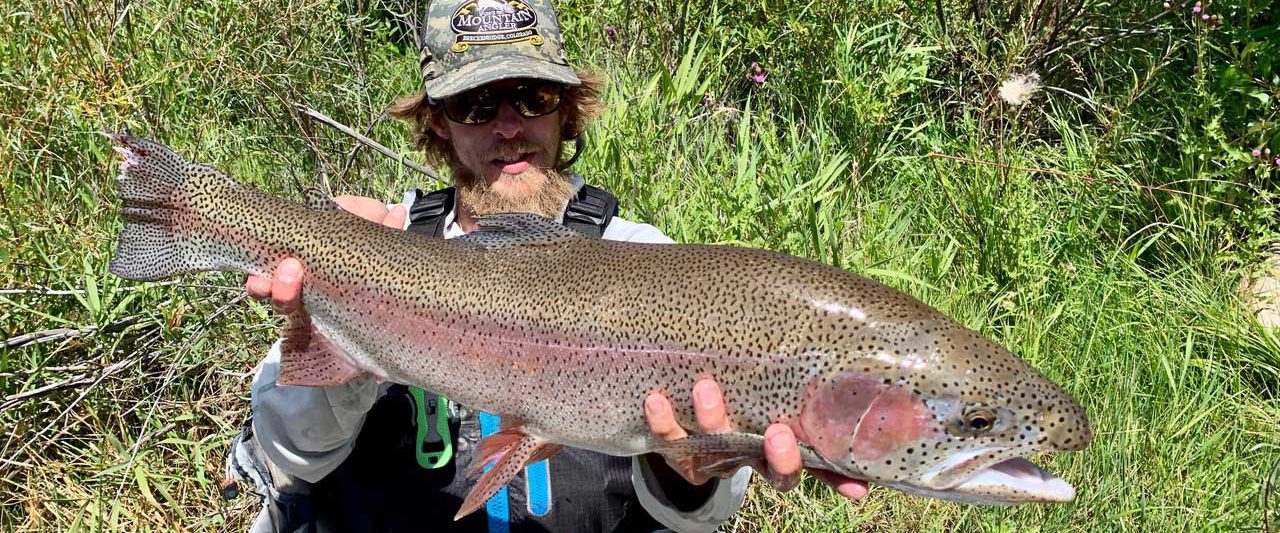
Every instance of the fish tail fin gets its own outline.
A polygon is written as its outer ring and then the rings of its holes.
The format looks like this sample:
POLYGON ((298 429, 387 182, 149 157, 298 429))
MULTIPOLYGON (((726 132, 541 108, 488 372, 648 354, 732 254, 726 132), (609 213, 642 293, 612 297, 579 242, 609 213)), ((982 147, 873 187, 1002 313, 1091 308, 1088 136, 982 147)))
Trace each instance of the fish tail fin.
POLYGON ((205 234, 203 219, 196 210, 201 202, 217 201, 216 195, 241 188, 226 175, 212 168, 187 161, 158 143, 124 134, 106 133, 116 151, 123 157, 117 182, 123 206, 121 213, 124 224, 110 267, 111 272, 123 278, 134 280, 158 280, 189 272, 221 269, 238 266, 230 262, 224 244, 200 235, 205 234))

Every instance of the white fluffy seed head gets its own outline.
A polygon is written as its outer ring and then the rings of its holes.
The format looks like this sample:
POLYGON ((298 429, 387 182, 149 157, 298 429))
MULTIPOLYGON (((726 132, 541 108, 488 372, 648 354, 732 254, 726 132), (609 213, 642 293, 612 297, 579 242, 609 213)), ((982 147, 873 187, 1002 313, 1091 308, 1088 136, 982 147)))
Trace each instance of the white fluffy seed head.
POLYGON ((1027 73, 1015 75, 1001 85, 999 89, 999 94, 1002 99, 1010 105, 1019 106, 1024 104, 1041 88, 1040 83, 1040 76, 1035 73, 1027 73))

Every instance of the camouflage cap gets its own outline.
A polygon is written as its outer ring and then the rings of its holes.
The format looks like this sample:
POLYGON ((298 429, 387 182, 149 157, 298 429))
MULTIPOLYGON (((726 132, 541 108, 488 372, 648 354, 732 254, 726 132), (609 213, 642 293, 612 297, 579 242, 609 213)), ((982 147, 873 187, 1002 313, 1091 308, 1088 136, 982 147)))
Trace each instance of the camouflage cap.
POLYGON ((568 63, 558 19, 550 0, 434 0, 428 7, 426 20, 419 32, 420 65, 427 96, 434 100, 440 100, 493 81, 512 78, 530 78, 550 80, 569 85, 580 85, 580 81, 568 63))

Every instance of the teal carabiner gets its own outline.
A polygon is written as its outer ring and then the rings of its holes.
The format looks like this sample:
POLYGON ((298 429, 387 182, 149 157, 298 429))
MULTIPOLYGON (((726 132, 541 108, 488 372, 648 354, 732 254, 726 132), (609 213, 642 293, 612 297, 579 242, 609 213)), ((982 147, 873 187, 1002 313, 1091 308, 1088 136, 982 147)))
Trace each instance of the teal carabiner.
POLYGON ((436 469, 448 464, 452 457, 452 440, 449 425, 448 399, 442 396, 435 396, 429 403, 426 399, 426 393, 420 388, 410 386, 408 389, 415 402, 417 433, 415 452, 417 462, 423 469, 436 469), (429 415, 434 415, 434 420, 429 420, 429 415), (438 443, 433 437, 438 437, 438 443), (433 449, 427 450, 428 445, 433 449))

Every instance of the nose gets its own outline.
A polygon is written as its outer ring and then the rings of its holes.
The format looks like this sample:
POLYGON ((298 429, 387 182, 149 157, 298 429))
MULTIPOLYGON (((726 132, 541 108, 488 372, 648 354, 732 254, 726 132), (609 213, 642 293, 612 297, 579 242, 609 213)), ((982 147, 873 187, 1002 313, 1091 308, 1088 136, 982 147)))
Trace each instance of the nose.
POLYGON ((522 132, 524 124, 524 117, 519 114, 509 102, 503 102, 499 107, 497 116, 493 120, 494 133, 504 139, 512 139, 518 136, 522 132))

